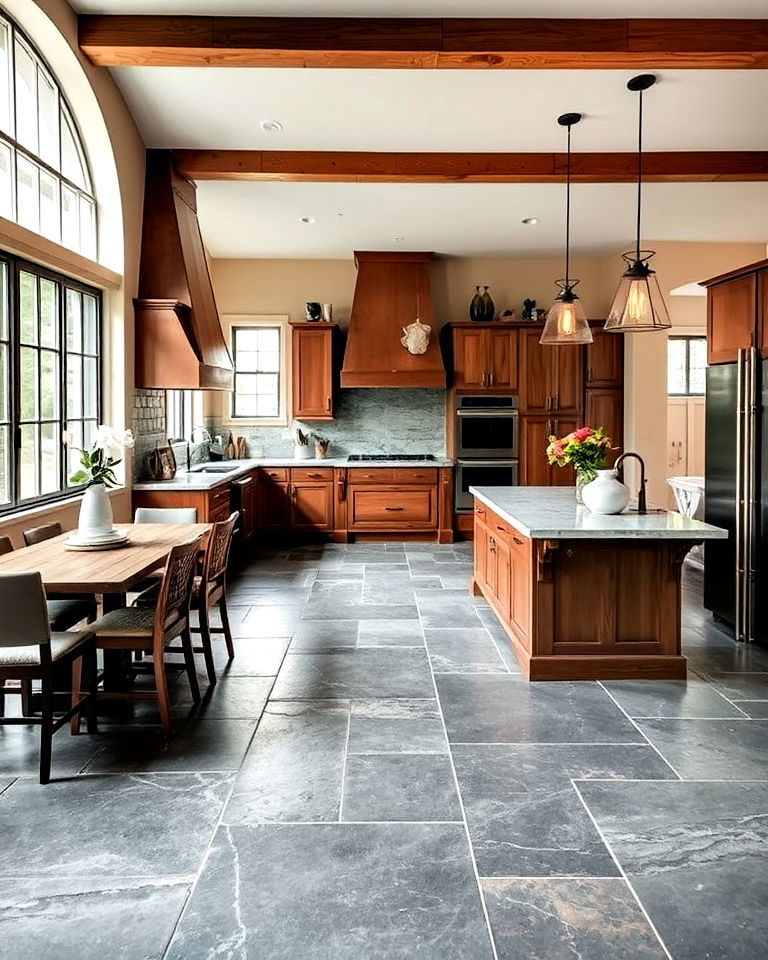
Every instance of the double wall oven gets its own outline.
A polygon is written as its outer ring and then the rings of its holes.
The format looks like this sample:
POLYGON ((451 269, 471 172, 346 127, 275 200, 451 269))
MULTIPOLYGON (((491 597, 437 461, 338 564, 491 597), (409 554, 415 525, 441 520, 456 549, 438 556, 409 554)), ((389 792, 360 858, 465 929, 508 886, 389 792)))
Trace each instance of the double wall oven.
POLYGON ((485 486, 516 485, 518 481, 519 423, 517 397, 512 395, 461 395, 456 397, 454 430, 457 464, 455 491, 456 491, 456 510, 472 509, 472 498, 469 492, 470 486, 485 486))

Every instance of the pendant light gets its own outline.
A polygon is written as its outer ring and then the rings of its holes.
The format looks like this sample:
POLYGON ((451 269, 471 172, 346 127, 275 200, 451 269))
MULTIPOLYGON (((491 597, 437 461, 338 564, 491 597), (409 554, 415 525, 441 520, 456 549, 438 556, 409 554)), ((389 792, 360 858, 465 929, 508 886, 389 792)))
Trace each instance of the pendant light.
POLYGON ((556 345, 592 343, 593 337, 582 304, 574 289, 580 281, 571 279, 569 274, 570 260, 570 189, 571 167, 571 127, 582 119, 582 115, 578 113, 567 113, 558 117, 557 123, 567 128, 566 206, 566 235, 565 278, 555 282, 561 289, 548 313, 540 341, 541 344, 556 345))
POLYGON ((619 332, 641 332, 667 329, 672 326, 655 272, 648 265, 656 251, 640 249, 641 237, 642 144, 643 114, 643 92, 655 84, 657 78, 650 73, 633 77, 626 85, 630 91, 639 93, 638 128, 638 166, 636 236, 635 250, 622 255, 627 267, 623 274, 606 321, 604 330, 619 332))

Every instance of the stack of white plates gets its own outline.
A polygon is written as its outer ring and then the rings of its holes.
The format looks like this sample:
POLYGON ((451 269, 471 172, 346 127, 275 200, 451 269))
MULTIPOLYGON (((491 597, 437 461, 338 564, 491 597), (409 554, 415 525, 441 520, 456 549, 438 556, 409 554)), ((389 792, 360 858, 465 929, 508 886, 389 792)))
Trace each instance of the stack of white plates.
POLYGON ((126 532, 113 528, 109 533, 96 536, 81 536, 78 532, 74 532, 64 543, 65 548, 71 550, 101 550, 112 549, 126 545, 130 542, 126 532))

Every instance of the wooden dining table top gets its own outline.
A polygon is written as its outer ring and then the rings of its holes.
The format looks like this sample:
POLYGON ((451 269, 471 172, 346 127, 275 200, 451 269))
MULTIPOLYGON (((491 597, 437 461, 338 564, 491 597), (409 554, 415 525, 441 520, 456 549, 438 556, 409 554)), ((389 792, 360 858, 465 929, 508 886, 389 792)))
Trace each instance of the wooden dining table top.
POLYGON ((117 594, 124 593, 149 573, 163 565, 172 548, 210 530, 210 524, 117 524, 117 528, 128 536, 130 544, 116 549, 93 551, 66 550, 65 542, 74 532, 69 531, 57 537, 0 556, 0 574, 25 571, 39 571, 46 589, 50 593, 117 594))

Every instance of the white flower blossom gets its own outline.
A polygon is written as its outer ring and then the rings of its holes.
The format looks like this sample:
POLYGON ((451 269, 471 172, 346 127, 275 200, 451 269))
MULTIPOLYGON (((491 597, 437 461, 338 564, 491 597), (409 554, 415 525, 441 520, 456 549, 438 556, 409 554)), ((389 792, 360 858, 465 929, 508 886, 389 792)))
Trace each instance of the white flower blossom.
POLYGON ((103 450, 107 457, 116 460, 121 458, 125 448, 133 448, 134 444, 134 438, 131 430, 119 431, 107 425, 99 424, 94 444, 94 448, 103 450))

